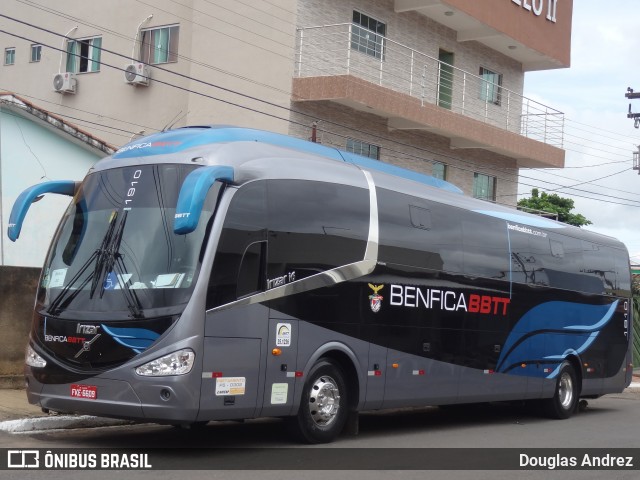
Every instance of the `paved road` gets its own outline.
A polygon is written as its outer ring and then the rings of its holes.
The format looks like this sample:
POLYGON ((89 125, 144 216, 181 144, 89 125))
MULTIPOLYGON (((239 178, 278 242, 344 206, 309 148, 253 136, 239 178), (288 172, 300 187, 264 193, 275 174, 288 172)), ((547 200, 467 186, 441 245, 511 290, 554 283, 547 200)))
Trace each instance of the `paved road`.
MULTIPOLYGON (((493 447, 525 449, 530 448, 640 448, 640 390, 628 391, 590 401, 587 409, 569 420, 557 421, 541 418, 526 407, 505 405, 448 409, 428 408, 361 415, 360 435, 356 437, 343 437, 331 445, 315 447, 299 446, 287 439, 281 421, 268 419, 240 423, 226 422, 212 423, 200 430, 188 431, 157 425, 140 425, 44 432, 17 435, 0 432, 0 448, 45 448, 49 447, 78 448, 168 448, 167 455, 175 454, 179 448, 274 448, 285 447, 284 456, 280 453, 283 463, 309 460, 329 462, 347 448, 358 448, 353 451, 362 454, 373 448, 464 448, 493 447)), ((568 472, 522 471, 516 473, 507 471, 443 471, 430 473, 411 471, 394 472, 392 477, 400 479, 489 479, 493 480, 518 478, 531 479, 559 478, 568 479, 640 479, 640 469, 625 472, 581 471, 568 472)), ((350 479, 365 479, 390 478, 390 471, 331 472, 225 471, 210 470, 206 472, 190 471, 183 478, 214 478, 307 479, 338 475, 350 479)), ((50 480, 72 478, 113 478, 114 472, 50 472, 1 472, 1 478, 46 478, 50 480)), ((179 473, 175 471, 127 473, 127 478, 175 478, 179 473)), ((260 455, 268 455, 269 451, 262 450, 240 458, 248 464, 260 464, 260 455)))

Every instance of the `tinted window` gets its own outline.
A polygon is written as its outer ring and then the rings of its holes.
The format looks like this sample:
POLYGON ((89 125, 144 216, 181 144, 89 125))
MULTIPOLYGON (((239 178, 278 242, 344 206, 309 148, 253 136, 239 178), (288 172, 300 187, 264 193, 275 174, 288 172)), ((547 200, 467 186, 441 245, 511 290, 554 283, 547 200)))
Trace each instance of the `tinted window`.
POLYGON ((614 293, 617 289, 616 261, 615 260, 614 249, 589 242, 583 241, 582 244, 583 248, 584 270, 589 279, 589 292, 601 294, 604 293, 614 293))
POLYGON ((463 262, 461 253, 462 249, 460 217, 460 209, 384 189, 377 189, 378 196, 380 227, 380 244, 379 257, 381 261, 451 272, 461 272, 463 262), (430 225, 427 230, 426 225, 430 225))
POLYGON ((239 297, 263 288, 264 278, 259 278, 261 270, 258 262, 261 249, 259 242, 266 240, 266 221, 267 217, 266 200, 266 182, 252 182, 239 189, 235 194, 231 202, 224 222, 210 278, 207 299, 207 309, 233 301, 239 297))
POLYGON ((269 222, 268 269, 268 285, 278 285, 270 281, 286 276, 288 282, 293 279, 297 280, 330 269, 362 260, 364 256, 369 227, 369 191, 364 189, 329 183, 309 181, 269 180, 268 186, 269 222))
POLYGON ((618 295, 630 295, 631 285, 631 280, 629 258, 628 253, 624 250, 620 250, 614 249, 613 252, 615 257, 618 285, 618 295))
POLYGON ((463 212, 461 218, 463 234, 464 254, 464 271, 466 275, 509 280, 509 247, 506 226, 504 221, 485 215, 475 215, 469 212, 463 212))
POLYGON ((88 175, 64 216, 45 262, 39 299, 52 314, 60 314, 63 310, 89 312, 132 312, 137 316, 142 315, 142 310, 182 306, 189 300, 199 269, 203 244, 221 187, 217 181, 208 192, 196 231, 186 235, 176 235, 173 230, 176 203, 184 180, 197 166, 161 164, 117 168, 96 172, 88 175))
POLYGON ((237 285, 237 291, 236 295, 238 298, 256 293, 264 290, 265 278, 265 272, 264 268, 266 256, 266 241, 260 241, 252 244, 248 246, 242 258, 239 270, 237 285))
POLYGON ((583 263, 581 241, 574 238, 563 236, 551 232, 549 235, 549 240, 551 256, 547 258, 546 272, 552 287, 561 289, 583 291, 588 290, 588 279, 585 279, 583 271, 583 263))
POLYGON ((512 278, 513 282, 545 286, 549 285, 545 264, 548 264, 547 257, 551 257, 551 250, 547 234, 543 232, 539 232, 540 236, 513 230, 509 230, 509 240, 511 248, 511 256, 512 278))

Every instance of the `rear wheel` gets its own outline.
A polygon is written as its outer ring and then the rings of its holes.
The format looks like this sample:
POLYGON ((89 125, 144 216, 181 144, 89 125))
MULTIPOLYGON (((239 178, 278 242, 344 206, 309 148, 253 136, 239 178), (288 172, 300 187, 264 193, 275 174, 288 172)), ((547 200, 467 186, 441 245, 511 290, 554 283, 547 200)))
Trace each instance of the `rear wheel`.
POLYGON ((289 425, 294 434, 300 439, 308 443, 325 443, 333 441, 343 430, 348 414, 348 394, 343 372, 336 363, 328 359, 321 359, 311 368, 303 389, 300 407, 297 416, 288 419, 289 425))
POLYGON ((579 387, 577 377, 573 366, 568 362, 564 362, 561 367, 557 378, 556 387, 554 395, 551 399, 547 399, 543 401, 543 407, 545 412, 550 418, 561 419, 569 418, 574 412, 579 398, 579 387))

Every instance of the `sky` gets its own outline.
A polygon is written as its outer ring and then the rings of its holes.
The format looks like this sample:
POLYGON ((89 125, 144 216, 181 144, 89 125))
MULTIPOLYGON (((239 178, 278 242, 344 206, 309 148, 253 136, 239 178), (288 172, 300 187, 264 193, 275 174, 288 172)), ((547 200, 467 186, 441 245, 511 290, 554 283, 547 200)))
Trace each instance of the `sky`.
POLYGON ((524 95, 563 112, 565 116, 564 134, 565 168, 552 170, 530 169, 520 170, 519 198, 529 197, 533 185, 544 191, 573 199, 575 203, 574 213, 581 213, 594 224, 584 228, 615 237, 624 242, 629 250, 632 262, 640 264, 640 174, 632 169, 634 153, 640 144, 640 129, 634 128, 634 120, 626 118, 630 102, 633 112, 640 112, 640 100, 630 100, 624 97, 628 86, 640 93, 640 13, 638 0, 573 0, 571 68, 525 73, 524 95), (556 189, 588 181, 592 182, 569 188, 556 189))

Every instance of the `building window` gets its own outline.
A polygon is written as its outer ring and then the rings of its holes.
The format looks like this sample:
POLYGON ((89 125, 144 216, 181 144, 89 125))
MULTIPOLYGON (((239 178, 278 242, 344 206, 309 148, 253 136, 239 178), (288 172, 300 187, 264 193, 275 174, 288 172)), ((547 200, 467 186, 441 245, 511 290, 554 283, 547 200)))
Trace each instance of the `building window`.
POLYGON ((179 26, 173 26, 150 29, 142 31, 140 60, 145 63, 150 64, 157 64, 177 62, 178 52, 179 26))
POLYGON ((353 153, 374 159, 379 161, 380 155, 380 147, 376 145, 370 144, 357 140, 351 139, 347 139, 346 150, 353 153))
POLYGON ((351 37, 351 48, 379 59, 384 59, 384 37, 386 34, 386 25, 379 21, 357 11, 353 11, 353 21, 351 37))
POLYGON ((34 44, 35 45, 31 45, 31 53, 30 62, 34 63, 36 62, 40 62, 42 53, 42 47, 43 46, 34 44))
POLYGON ((483 67, 480 67, 479 74, 481 78, 480 87, 480 99, 487 102, 497 105, 501 105, 501 97, 502 75, 491 71, 483 67))
POLYGON ((16 48, 12 47, 10 48, 6 48, 5 51, 4 61, 4 65, 13 65, 15 62, 15 49, 16 48))
POLYGON ((496 177, 482 174, 478 173, 474 173, 473 196, 476 198, 492 201, 496 201, 496 177))
POLYGON ((85 39, 73 40, 67 41, 67 54, 66 71, 74 73, 100 72, 101 43, 102 37, 94 37, 85 39))
POLYGON ((432 168, 432 176, 437 179, 446 180, 447 172, 446 164, 439 162, 434 162, 432 168))

